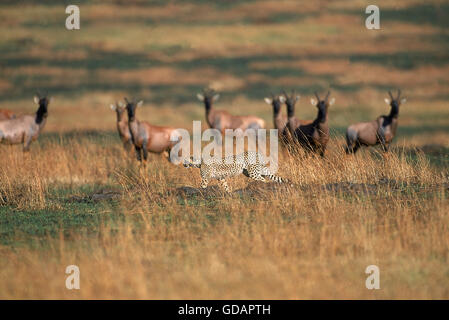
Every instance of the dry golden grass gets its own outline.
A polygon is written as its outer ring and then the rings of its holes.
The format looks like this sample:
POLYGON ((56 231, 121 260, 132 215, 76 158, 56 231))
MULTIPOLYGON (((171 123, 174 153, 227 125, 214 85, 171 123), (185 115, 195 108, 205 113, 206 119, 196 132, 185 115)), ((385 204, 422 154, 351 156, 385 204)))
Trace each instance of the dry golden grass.
MULTIPOLYGON (((341 153, 341 141, 333 140, 326 160, 311 158, 299 160, 283 152, 279 175, 293 179, 298 185, 280 193, 264 192, 262 196, 226 196, 215 198, 184 199, 172 194, 178 186, 199 186, 199 174, 173 165, 153 154, 147 172, 138 171, 135 160, 124 159, 119 145, 101 145, 85 137, 42 146, 34 145, 32 154, 23 155, 19 149, 1 150, 0 192, 8 204, 21 208, 49 210, 59 205, 48 199, 54 188, 94 183, 119 187, 123 193, 118 209, 127 216, 137 216, 143 221, 140 229, 126 222, 120 226, 101 225, 99 233, 89 237, 82 233, 60 231, 59 237, 46 239, 46 248, 38 250, 22 247, 15 248, 1 247, 0 278, 1 298, 273 298, 449 298, 448 284, 449 206, 447 200, 447 178, 431 167, 423 155, 412 161, 395 153, 383 160, 368 151, 349 159, 341 153), (344 190, 324 191, 318 187, 337 182, 377 184, 374 194, 344 190), (381 291, 370 291, 365 288, 365 267, 371 264, 379 265, 381 272, 381 291), (79 265, 81 273, 81 291, 65 290, 65 267, 71 264, 79 265), (379 182, 383 178, 394 180, 403 185, 397 190, 379 182)), ((245 187, 249 181, 243 177, 230 180, 233 189, 245 187)), ((262 183, 254 188, 265 188, 262 183)))

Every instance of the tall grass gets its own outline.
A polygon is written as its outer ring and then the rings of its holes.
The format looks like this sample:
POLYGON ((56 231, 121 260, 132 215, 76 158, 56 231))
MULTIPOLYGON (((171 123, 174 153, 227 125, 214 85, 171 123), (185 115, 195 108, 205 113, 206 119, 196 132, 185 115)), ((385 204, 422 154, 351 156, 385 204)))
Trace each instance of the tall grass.
MULTIPOLYGON (((139 225, 125 221, 121 226, 102 224, 98 233, 86 237, 84 233, 61 229, 59 236, 46 239, 46 246, 38 250, 25 246, 13 248, 3 246, 0 267, 0 298, 445 298, 449 297, 448 272, 449 219, 447 197, 447 179, 429 165, 424 156, 411 160, 405 154, 393 153, 386 159, 365 151, 354 157, 346 157, 338 140, 333 139, 326 159, 311 157, 300 158, 281 152, 279 175, 290 178, 296 183, 296 187, 264 192, 256 196, 244 193, 209 198, 200 196, 187 197, 175 194, 177 186, 199 186, 199 173, 175 166, 153 154, 147 170, 139 170, 135 160, 124 157, 120 145, 106 146, 86 138, 79 140, 73 139, 62 145, 57 142, 34 146, 33 154, 23 155, 19 148, 1 152, 0 163, 2 204, 15 208, 52 208, 55 189, 63 187, 75 190, 76 185, 114 186, 122 191, 118 209, 128 217, 138 217, 139 225), (371 264, 379 265, 381 272, 381 290, 375 292, 365 289, 365 267, 371 264), (81 273, 81 289, 73 292, 65 288, 65 267, 71 264, 79 265, 81 273), (323 187, 334 183, 338 186, 359 184, 372 185, 369 193, 351 188, 327 189, 323 187), (394 186, 383 183, 382 179, 395 182, 394 186)), ((250 187, 265 190, 265 183, 250 183, 244 176, 229 181, 233 189, 250 187)))

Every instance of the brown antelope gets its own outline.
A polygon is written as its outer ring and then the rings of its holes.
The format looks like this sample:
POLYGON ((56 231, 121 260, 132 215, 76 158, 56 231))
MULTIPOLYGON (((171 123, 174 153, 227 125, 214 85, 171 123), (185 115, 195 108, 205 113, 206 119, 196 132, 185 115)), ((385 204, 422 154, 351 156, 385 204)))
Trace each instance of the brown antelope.
MULTIPOLYGON (((288 108, 290 108, 294 111, 295 104, 299 101, 301 95, 297 95, 295 91, 293 89, 292 92, 290 96, 284 91, 283 90, 283 94, 285 98, 285 102, 288 110, 288 108)), ((301 125, 305 125, 309 124, 313 122, 313 120, 301 120, 295 116, 293 115, 290 119, 291 127, 295 129, 299 127, 301 125)), ((287 116, 287 125, 289 121, 287 116)))
POLYGON ((297 120, 294 116, 294 104, 288 103, 289 99, 287 99, 288 119, 288 127, 292 136, 306 151, 318 153, 323 157, 325 152, 326 147, 329 140, 328 113, 328 107, 334 104, 335 100, 333 97, 329 102, 330 91, 322 101, 316 91, 315 94, 317 101, 313 98, 311 100, 311 104, 316 106, 318 110, 317 118, 313 121, 306 121, 302 122, 297 120))
POLYGON ((256 129, 254 130, 265 128, 265 122, 263 119, 253 116, 234 116, 230 114, 226 111, 219 110, 215 110, 212 106, 213 102, 217 101, 220 95, 212 89, 205 89, 202 93, 198 93, 197 97, 200 101, 204 102, 206 113, 206 120, 210 128, 217 129, 224 135, 226 129, 239 129, 243 130, 250 129, 256 129))
POLYGON ((128 117, 128 124, 131 135, 132 142, 135 148, 137 155, 137 159, 142 162, 142 152, 143 154, 144 165, 148 157, 148 152, 155 153, 164 153, 167 157, 171 148, 180 140, 180 135, 175 128, 169 127, 164 127, 152 125, 147 122, 137 120, 135 115, 136 113, 136 108, 143 105, 143 101, 136 102, 135 100, 129 101, 125 98, 128 117), (176 141, 170 141, 171 137, 179 139, 176 141))
POLYGON ((271 93, 271 98, 265 97, 264 100, 265 102, 273 107, 273 120, 274 128, 278 130, 278 134, 280 138, 284 137, 287 133, 288 132, 287 125, 287 117, 281 113, 281 108, 283 103, 285 103, 286 98, 282 95, 276 95, 276 96, 271 93))
MULTIPOLYGON (((288 122, 287 116, 281 114, 281 107, 283 103, 286 103, 294 106, 298 100, 299 100, 300 96, 295 94, 293 90, 291 96, 289 96, 284 92, 280 95, 274 96, 271 92, 271 98, 264 98, 265 102, 272 105, 273 109, 273 120, 275 129, 278 129, 278 135, 282 142, 289 145, 290 138, 290 134, 289 130, 287 126, 288 122)), ((294 123, 297 123, 297 125, 307 123, 307 121, 300 120, 294 116, 294 123)))
POLYGON ((5 109, 0 109, 0 120, 5 120, 14 119, 16 116, 12 111, 5 109))
POLYGON ((117 120, 117 129, 125 150, 128 153, 131 149, 133 145, 131 135, 131 133, 129 129, 128 121, 125 116, 126 106, 123 102, 120 101, 110 105, 111 109, 116 112, 117 120))
POLYGON ((370 122, 361 122, 349 126, 346 133, 346 139, 347 145, 345 148, 346 154, 356 153, 360 146, 373 146, 379 144, 381 144, 383 151, 387 153, 390 144, 395 136, 398 124, 398 120, 399 106, 407 101, 405 98, 400 97, 402 91, 398 90, 398 93, 395 99, 389 90, 388 92, 391 99, 385 98, 386 104, 391 106, 390 115, 383 115, 370 122))
POLYGON ((29 151, 29 149, 31 142, 36 140, 46 124, 46 119, 48 115, 48 105, 52 98, 42 97, 38 94, 34 96, 34 102, 39 106, 37 112, 33 115, 22 115, 12 119, 0 121, 0 143, 7 144, 18 144, 23 143, 23 151, 29 151))

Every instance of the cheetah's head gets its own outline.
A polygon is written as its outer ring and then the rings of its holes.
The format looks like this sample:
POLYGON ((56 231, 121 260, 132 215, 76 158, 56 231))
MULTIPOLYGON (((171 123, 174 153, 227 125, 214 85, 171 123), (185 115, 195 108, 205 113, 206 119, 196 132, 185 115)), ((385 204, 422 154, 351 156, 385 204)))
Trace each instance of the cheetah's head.
POLYGON ((185 158, 183 162, 183 166, 187 168, 190 167, 195 167, 199 168, 200 166, 200 161, 197 161, 192 157, 188 158, 185 158))

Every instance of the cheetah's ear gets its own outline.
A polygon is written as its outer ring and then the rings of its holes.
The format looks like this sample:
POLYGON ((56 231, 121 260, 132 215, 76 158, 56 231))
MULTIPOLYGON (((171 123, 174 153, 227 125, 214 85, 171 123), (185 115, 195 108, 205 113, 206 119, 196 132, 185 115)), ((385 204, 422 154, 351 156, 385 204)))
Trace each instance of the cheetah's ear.
POLYGON ((187 158, 184 158, 183 162, 183 166, 187 168, 188 167, 190 167, 191 163, 191 159, 187 158))

